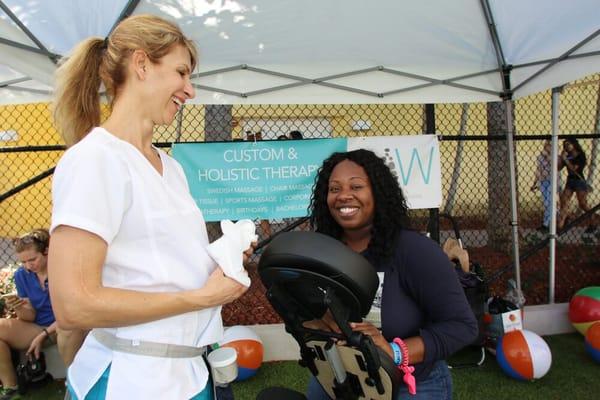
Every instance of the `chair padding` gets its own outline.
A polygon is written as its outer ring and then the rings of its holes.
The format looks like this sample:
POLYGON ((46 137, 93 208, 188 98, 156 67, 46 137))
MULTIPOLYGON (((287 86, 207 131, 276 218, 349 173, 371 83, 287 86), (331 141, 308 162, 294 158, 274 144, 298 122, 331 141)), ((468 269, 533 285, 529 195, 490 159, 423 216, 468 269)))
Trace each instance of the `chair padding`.
POLYGON ((334 288, 336 294, 351 311, 349 320, 358 321, 369 312, 379 284, 378 276, 370 263, 363 257, 336 239, 314 232, 286 232, 275 237, 265 250, 260 259, 258 270, 262 280, 267 289, 274 284, 281 286, 287 294, 301 300, 314 316, 323 315, 322 296, 326 287, 334 288))

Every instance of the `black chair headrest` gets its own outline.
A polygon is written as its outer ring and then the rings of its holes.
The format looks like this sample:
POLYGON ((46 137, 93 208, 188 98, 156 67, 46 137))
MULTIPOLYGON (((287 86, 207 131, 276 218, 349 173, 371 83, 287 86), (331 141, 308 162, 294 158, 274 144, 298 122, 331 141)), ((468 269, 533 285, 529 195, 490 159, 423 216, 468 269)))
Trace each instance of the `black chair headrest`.
POLYGON ((279 286, 280 292, 293 297, 309 311, 304 317, 311 319, 322 316, 326 309, 323 303, 323 299, 326 289, 331 288, 343 304, 350 308, 350 321, 359 321, 369 312, 379 284, 377 273, 371 264, 363 257, 336 239, 314 232, 287 232, 276 236, 263 252, 259 262, 258 271, 267 290, 274 285, 279 286))

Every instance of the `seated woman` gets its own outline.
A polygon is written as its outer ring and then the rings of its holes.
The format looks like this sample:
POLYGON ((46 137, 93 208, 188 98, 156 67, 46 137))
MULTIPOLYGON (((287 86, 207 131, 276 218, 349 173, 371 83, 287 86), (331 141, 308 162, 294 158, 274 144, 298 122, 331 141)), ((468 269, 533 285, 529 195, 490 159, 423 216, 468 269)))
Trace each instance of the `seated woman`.
POLYGON ((15 282, 17 294, 4 297, 7 308, 15 311, 17 318, 0 320, 0 379, 3 385, 0 400, 5 400, 17 398, 17 381, 11 358, 11 349, 26 350, 28 356, 38 357, 45 340, 53 340, 56 330, 55 318, 52 310, 48 287, 47 270, 47 255, 49 243, 49 234, 47 230, 37 229, 14 240, 15 250, 18 258, 22 265, 15 273, 15 282))
MULTIPOLYGON (((477 322, 447 256, 437 244, 423 235, 409 229, 406 202, 398 182, 382 159, 370 151, 362 149, 343 153, 335 153, 325 160, 317 176, 310 207, 312 225, 317 231, 340 240, 353 250, 362 254, 376 269, 380 277, 381 305, 381 330, 369 322, 351 323, 352 328, 367 335, 400 366, 404 360, 415 367, 416 396, 409 394, 409 388, 406 384, 399 390, 398 399, 450 399, 452 395, 452 380, 444 359, 476 339, 478 331, 477 322)), ((307 396, 309 400, 328 399, 327 395, 313 376, 309 384, 307 396)), ((322 322, 334 330, 339 329, 327 313, 322 322)))

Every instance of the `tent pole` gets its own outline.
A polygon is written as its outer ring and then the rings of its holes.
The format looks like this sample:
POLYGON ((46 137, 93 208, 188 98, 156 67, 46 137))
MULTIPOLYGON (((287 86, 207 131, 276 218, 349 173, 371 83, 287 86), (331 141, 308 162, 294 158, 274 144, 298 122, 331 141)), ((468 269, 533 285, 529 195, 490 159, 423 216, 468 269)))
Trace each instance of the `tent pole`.
POLYGON ((129 0, 116 20, 108 33, 107 33, 106 37, 108 37, 120 22, 131 15, 137 6, 140 0, 129 0))
POLYGON ((542 74, 548 69, 559 63, 569 57, 573 53, 580 48, 600 35, 600 29, 597 30, 568 50, 560 56, 552 61, 542 68, 538 70, 530 76, 521 82, 515 87, 513 88, 513 92, 515 92, 525 85, 530 82, 538 76, 542 74))
POLYGON ((56 65, 59 59, 45 47, 42 43, 19 19, 4 2, 0 0, 0 8, 18 27, 48 58, 56 65))
POLYGON ((457 142, 457 147, 454 160, 454 164, 452 176, 447 198, 443 213, 452 215, 457 190, 460 176, 461 167, 463 159, 463 150, 465 141, 462 138, 466 132, 468 120, 469 103, 463 103, 462 105, 461 120, 458 137, 462 139, 457 142))
POLYGON ((510 185, 511 219, 510 224, 512 228, 512 253, 517 293, 522 293, 521 288, 520 265, 518 234, 517 198, 516 179, 516 167, 514 149, 514 123, 513 119, 514 115, 514 104, 512 100, 512 95, 514 91, 511 84, 511 76, 512 66, 507 64, 503 49, 500 41, 489 0, 480 0, 480 2, 489 31, 496 55, 498 65, 501 69, 501 79, 503 90, 500 97, 503 99, 506 116, 507 132, 506 130, 508 153, 510 185))
MULTIPOLYGON (((440 208, 429 208, 429 222, 427 230, 430 234, 431 239, 435 241, 439 244, 440 242, 439 210, 440 208)), ((435 106, 434 104, 424 104, 425 124, 425 134, 436 134, 435 106)))
POLYGON ((519 256, 518 225, 516 186, 516 172, 513 135, 513 102, 509 97, 504 99, 504 103, 506 112, 507 132, 508 159, 509 161, 510 187, 511 211, 512 243, 514 267, 515 271, 516 288, 520 294, 521 292, 520 261, 519 256))
POLYGON ((551 214, 549 244, 549 278, 548 287, 549 285, 548 300, 549 304, 554 304, 555 300, 555 265, 556 261, 555 257, 556 251, 556 218, 557 214, 555 197, 557 192, 558 174, 558 149, 559 113, 560 97, 563 87, 557 87, 552 89, 552 136, 551 165, 551 194, 552 198, 550 210, 551 214))

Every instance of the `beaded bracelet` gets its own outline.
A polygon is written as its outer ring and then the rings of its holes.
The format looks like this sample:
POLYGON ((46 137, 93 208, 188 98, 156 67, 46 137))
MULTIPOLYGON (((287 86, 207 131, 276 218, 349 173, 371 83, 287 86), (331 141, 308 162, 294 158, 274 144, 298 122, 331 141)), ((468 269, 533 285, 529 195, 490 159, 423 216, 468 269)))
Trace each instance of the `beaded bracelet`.
POLYGON ((397 367, 398 366, 401 364, 402 360, 402 355, 401 350, 398 344, 393 342, 389 342, 390 346, 392 349, 394 356, 394 363, 397 367))
POLYGON ((399 346, 401 350, 402 359, 401 364, 397 367, 404 373, 403 380, 408 387, 408 390, 411 395, 416 395, 416 382, 414 377, 412 374, 414 371, 414 367, 408 365, 409 361, 409 357, 408 348, 402 339, 398 338, 394 338, 393 342, 399 346))

